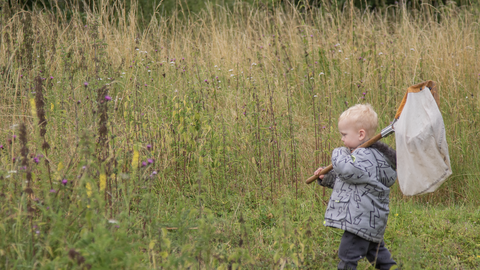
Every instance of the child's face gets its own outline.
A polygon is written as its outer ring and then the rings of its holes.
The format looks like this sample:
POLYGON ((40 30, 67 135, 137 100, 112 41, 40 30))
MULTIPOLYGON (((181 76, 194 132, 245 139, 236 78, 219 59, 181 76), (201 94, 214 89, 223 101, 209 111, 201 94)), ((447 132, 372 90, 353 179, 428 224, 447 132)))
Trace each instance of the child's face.
POLYGON ((341 139, 345 146, 345 147, 350 148, 355 148, 359 146, 364 141, 366 137, 365 130, 363 129, 358 129, 351 121, 345 120, 343 120, 338 123, 339 132, 341 133, 342 137, 341 139))

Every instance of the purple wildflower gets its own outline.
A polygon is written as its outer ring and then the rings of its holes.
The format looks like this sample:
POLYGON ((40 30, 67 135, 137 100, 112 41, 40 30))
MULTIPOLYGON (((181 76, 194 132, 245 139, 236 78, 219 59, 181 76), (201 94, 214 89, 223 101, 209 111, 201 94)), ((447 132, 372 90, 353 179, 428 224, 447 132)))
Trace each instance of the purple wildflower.
POLYGON ((147 146, 147 150, 151 150, 152 146, 153 145, 147 144, 146 148, 147 146))
POLYGON ((88 86, 88 82, 84 82, 84 86, 87 87, 88 86))
POLYGON ((152 174, 152 175, 156 175, 157 173, 157 171, 153 171, 152 174))
POLYGON ((37 165, 39 162, 39 158, 38 157, 34 157, 33 160, 37 165))
POLYGON ((153 159, 149 159, 147 160, 149 164, 153 164, 154 162, 154 160, 153 159))
POLYGON ((51 193, 55 193, 57 191, 55 189, 51 189, 50 192, 51 193))
POLYGON ((109 101, 112 99, 110 96, 106 95, 105 98, 108 102, 109 101))
POLYGON ((3 149, 5 147, 2 145, 0 145, 0 149, 3 149))
POLYGON ((66 179, 64 179, 61 181, 64 186, 66 186, 66 185, 68 182, 68 180, 66 179))
POLYGON ((142 163, 142 167, 148 166, 147 165, 147 164, 144 160, 142 163))
POLYGON ((40 231, 36 230, 38 231, 35 231, 36 234, 40 234, 40 231))

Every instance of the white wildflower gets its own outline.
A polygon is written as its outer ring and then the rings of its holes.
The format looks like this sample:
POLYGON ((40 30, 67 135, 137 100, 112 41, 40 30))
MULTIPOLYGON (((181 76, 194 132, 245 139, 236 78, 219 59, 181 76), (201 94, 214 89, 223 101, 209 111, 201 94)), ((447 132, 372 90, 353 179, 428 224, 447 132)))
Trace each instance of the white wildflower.
POLYGON ((383 52, 380 52, 379 55, 383 55, 383 52))

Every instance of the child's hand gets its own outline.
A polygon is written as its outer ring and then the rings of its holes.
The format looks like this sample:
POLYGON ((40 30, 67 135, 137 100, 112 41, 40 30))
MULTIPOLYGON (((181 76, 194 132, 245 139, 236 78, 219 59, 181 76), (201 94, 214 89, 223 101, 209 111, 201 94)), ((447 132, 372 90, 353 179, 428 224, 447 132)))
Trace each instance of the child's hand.
POLYGON ((320 175, 320 172, 324 169, 323 167, 319 167, 314 173, 314 175, 318 176, 320 179, 323 179, 325 175, 320 175))

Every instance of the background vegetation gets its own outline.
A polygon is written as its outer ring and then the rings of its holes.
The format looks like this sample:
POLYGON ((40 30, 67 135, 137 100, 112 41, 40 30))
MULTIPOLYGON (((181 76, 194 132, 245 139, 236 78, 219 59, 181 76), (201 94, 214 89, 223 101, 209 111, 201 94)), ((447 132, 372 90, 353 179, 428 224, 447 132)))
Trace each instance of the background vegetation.
MULTIPOLYGON (((305 186, 304 181, 320 165, 329 163, 331 150, 342 144, 335 125, 338 115, 349 106, 361 102, 371 103, 379 114, 381 127, 389 124, 408 85, 431 79, 438 82, 453 171, 449 180, 436 193, 415 197, 404 197, 395 184, 391 196, 391 212, 385 240, 403 269, 474 269, 480 266, 479 239, 478 180, 479 157, 478 122, 480 69, 478 63, 480 10, 474 5, 422 5, 415 11, 402 4, 372 12, 358 9, 351 3, 340 9, 330 6, 304 8, 288 4, 262 6, 235 2, 230 9, 209 2, 199 13, 184 17, 181 9, 175 9, 170 15, 154 16, 148 24, 139 24, 136 1, 130 8, 121 2, 99 2, 92 10, 82 7, 21 10, 20 5, 3 2, 1 18, 0 70, 2 89, 0 97, 0 265, 7 269, 163 268, 170 269, 304 268, 331 269, 337 264, 336 252, 342 231, 323 227, 323 215, 330 192, 315 185, 305 186)), ((385 140, 394 146, 394 137, 385 140)), ((364 260, 360 268, 367 269, 368 265, 364 260)))

